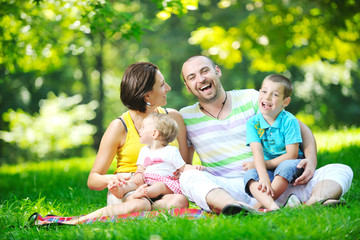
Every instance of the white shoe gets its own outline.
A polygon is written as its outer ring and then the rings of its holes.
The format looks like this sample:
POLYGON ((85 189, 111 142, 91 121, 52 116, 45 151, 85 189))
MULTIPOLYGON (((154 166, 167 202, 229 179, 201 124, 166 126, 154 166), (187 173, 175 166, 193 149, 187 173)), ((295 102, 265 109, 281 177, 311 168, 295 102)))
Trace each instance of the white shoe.
POLYGON ((284 206, 285 207, 293 208, 297 206, 302 204, 301 200, 294 194, 291 194, 288 198, 284 206))

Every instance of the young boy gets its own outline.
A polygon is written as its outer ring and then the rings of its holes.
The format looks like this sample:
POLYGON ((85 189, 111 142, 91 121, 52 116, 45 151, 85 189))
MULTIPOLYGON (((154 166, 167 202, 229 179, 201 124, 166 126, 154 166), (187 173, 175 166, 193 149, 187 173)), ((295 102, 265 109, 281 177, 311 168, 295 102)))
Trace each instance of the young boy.
POLYGON ((247 122, 247 145, 250 145, 253 154, 255 169, 251 169, 246 172, 244 178, 245 191, 251 196, 255 197, 258 202, 257 207, 263 206, 268 209, 276 211, 280 207, 274 202, 286 189, 289 183, 290 183, 302 174, 303 169, 298 169, 297 165, 304 156, 298 145, 303 142, 302 141, 298 120, 290 113, 283 109, 291 102, 292 85, 289 79, 281 75, 270 75, 264 79, 259 93, 259 97, 258 101, 260 113, 251 118, 247 122))
POLYGON ((125 194, 132 190, 136 189, 132 196, 134 198, 139 198, 146 197, 153 199, 163 195, 175 193, 177 194, 181 194, 179 180, 174 178, 176 171, 183 172, 184 170, 193 169, 202 170, 205 168, 199 165, 193 166, 185 163, 180 154, 178 148, 168 145, 171 142, 178 136, 178 126, 175 120, 165 114, 151 113, 144 119, 142 128, 139 130, 140 142, 147 145, 141 148, 137 162, 138 167, 134 177, 138 174, 145 180, 145 184, 140 186, 138 181, 134 180, 129 181, 125 184, 119 186, 110 184, 108 188, 111 193, 119 199, 123 198, 125 194))

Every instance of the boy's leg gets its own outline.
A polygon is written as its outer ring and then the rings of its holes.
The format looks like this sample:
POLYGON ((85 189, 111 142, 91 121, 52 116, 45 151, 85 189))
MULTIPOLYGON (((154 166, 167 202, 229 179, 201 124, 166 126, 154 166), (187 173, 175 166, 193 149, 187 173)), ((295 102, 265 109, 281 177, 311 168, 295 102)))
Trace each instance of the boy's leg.
POLYGON ((275 210, 279 209, 279 207, 275 202, 272 196, 258 189, 259 185, 258 181, 250 180, 248 184, 250 192, 258 201, 261 204, 266 208, 271 210, 275 210))
POLYGON ((276 175, 274 178, 274 179, 271 184, 272 190, 273 188, 274 194, 273 199, 275 200, 284 193, 287 188, 289 183, 288 180, 279 175, 276 175))
POLYGON ((289 184, 289 183, 293 182, 296 178, 302 174, 303 170, 304 169, 298 169, 297 166, 300 161, 299 159, 296 159, 292 160, 286 160, 280 163, 274 172, 274 176, 275 176, 271 184, 272 187, 274 191, 274 195, 273 199, 276 200, 285 192, 289 184))

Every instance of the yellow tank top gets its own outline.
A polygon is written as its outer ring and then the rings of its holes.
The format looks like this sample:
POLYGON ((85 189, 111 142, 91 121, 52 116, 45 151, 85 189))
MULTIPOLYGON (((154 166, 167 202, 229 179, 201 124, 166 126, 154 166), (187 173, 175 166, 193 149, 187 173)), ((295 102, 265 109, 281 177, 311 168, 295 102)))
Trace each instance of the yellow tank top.
MULTIPOLYGON (((114 173, 127 172, 135 172, 137 168, 136 164, 139 153, 141 148, 146 145, 140 143, 140 138, 138 133, 135 127, 131 117, 129 111, 128 111, 122 115, 127 128, 127 134, 125 143, 122 147, 118 149, 116 156, 117 162, 117 168, 114 173)), ((180 147, 176 138, 174 141, 169 144, 178 148, 180 147)), ((166 114, 166 110, 158 106, 157 111, 160 113, 166 114)))

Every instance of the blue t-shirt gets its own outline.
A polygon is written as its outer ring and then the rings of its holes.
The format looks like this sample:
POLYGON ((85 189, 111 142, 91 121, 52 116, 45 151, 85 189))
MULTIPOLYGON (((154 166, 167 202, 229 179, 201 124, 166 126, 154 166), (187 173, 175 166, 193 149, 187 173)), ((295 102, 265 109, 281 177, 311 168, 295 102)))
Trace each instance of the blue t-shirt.
MULTIPOLYGON (((300 128, 298 121, 295 116, 288 112, 283 110, 278 116, 272 126, 269 125, 264 118, 261 113, 259 113, 251 118, 246 122, 247 140, 247 145, 253 142, 260 142, 262 145, 264 153, 264 160, 270 160, 275 158, 286 153, 286 145, 297 143, 302 143, 300 128)), ((299 156, 304 155, 303 154, 299 147, 299 156)))

